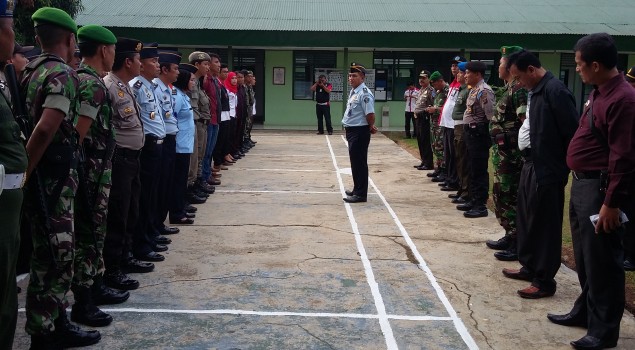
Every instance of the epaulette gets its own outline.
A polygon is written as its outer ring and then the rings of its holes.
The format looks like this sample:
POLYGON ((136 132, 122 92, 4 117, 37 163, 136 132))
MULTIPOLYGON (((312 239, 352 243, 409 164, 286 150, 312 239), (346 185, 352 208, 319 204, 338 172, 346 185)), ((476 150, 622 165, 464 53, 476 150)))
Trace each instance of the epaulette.
POLYGON ((152 88, 153 90, 157 88, 158 86, 158 84, 156 83, 152 83, 152 88))
POLYGON ((176 88, 173 88, 172 91, 172 95, 177 95, 177 91, 176 88))
POLYGON ((121 88, 125 88, 125 85, 121 82, 117 82, 117 85, 121 88))
POLYGON ((134 88, 138 89, 142 87, 143 83, 139 80, 137 80, 133 86, 134 88))
POLYGON ((369 92, 367 88, 365 86, 363 89, 363 92, 368 93, 369 92))

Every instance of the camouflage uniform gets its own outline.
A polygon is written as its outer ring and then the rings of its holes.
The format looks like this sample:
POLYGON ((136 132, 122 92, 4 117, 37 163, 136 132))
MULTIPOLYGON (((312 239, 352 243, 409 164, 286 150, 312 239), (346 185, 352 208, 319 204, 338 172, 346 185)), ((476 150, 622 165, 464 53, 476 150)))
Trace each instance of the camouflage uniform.
POLYGON ((520 152, 518 148, 518 132, 521 125, 520 117, 525 114, 527 102, 527 90, 521 87, 518 81, 514 80, 499 90, 496 107, 490 125, 490 134, 493 138, 492 161, 494 169, 493 199, 495 206, 495 214, 501 225, 508 234, 515 235, 516 227, 516 198, 522 163, 520 152))
POLYGON ((53 154, 65 153, 70 159, 77 159, 77 137, 73 124, 79 110, 79 104, 77 99, 79 80, 76 72, 58 57, 46 53, 27 65, 22 85, 26 92, 26 107, 33 124, 37 124, 45 108, 55 109, 64 113, 65 117, 37 167, 40 177, 40 187, 36 177, 32 175, 26 191, 25 209, 30 220, 33 240, 33 251, 29 283, 26 300, 26 332, 32 335, 45 335, 55 330, 54 322, 60 315, 60 311, 68 307, 66 295, 70 288, 73 272, 74 250, 74 199, 78 183, 76 166, 70 161, 63 164, 55 164, 56 158, 53 154), (43 189, 47 201, 48 219, 43 216, 42 205, 37 194, 37 187, 43 189), (40 60, 47 60, 42 65, 40 60))
POLYGON ((75 273, 72 284, 84 287, 91 287, 96 276, 104 274, 103 250, 106 230, 108 207, 108 200, 111 186, 112 164, 112 153, 114 149, 114 131, 112 125, 112 108, 107 89, 95 70, 89 66, 82 64, 79 71, 80 83, 79 87, 80 115, 93 119, 91 126, 83 142, 85 157, 81 170, 83 175, 80 179, 79 189, 75 201, 76 205, 75 228, 76 238, 75 273))
POLYGON ((445 169, 443 139, 443 128, 439 125, 440 111, 446 101, 449 90, 449 86, 446 84, 442 90, 436 91, 436 97, 435 95, 433 106, 439 107, 439 111, 435 111, 430 117, 431 139, 431 143, 435 161, 434 163, 435 169, 445 169))

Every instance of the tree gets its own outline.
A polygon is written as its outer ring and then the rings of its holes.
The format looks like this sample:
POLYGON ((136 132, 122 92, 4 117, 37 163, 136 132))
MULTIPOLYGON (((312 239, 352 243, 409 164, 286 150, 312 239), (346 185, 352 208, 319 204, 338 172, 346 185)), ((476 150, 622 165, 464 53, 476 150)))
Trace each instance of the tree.
POLYGON ((24 45, 35 45, 35 38, 33 22, 31 19, 32 14, 38 9, 42 7, 53 7, 61 9, 65 11, 74 18, 83 8, 81 0, 33 0, 34 5, 33 7, 25 6, 20 6, 23 4, 19 4, 14 12, 14 28, 16 36, 16 40, 24 45))

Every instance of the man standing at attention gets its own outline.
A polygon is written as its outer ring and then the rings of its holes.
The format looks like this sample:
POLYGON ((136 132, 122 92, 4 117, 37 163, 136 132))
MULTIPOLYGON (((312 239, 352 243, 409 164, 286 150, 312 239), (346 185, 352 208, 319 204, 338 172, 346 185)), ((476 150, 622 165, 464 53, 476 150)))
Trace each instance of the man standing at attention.
POLYGON ((415 138, 417 134, 417 130, 415 126, 415 120, 414 113, 416 105, 417 98, 420 90, 416 88, 414 82, 408 82, 407 87, 404 93, 404 100, 406 101, 405 112, 405 138, 412 138, 411 129, 411 121, 413 125, 413 129, 415 138))
POLYGON ((635 155, 632 151, 635 146, 635 92, 616 68, 618 54, 613 38, 604 32, 586 36, 579 40, 575 46, 576 69, 584 83, 594 86, 582 114, 579 125, 567 150, 567 164, 573 173, 569 211, 577 274, 582 290, 571 311, 564 315, 548 315, 549 320, 559 325, 587 327, 587 332, 584 337, 570 344, 576 349, 599 349, 615 347, 618 341, 620 325, 625 305, 623 257, 621 237, 624 230, 620 218, 621 210, 632 201, 635 175, 635 155), (599 214, 598 222, 592 223, 589 216, 599 214))
POLYGON ((318 130, 317 134, 324 134, 324 120, 326 123, 327 130, 329 135, 332 135, 333 131, 331 122, 330 105, 330 93, 332 90, 332 84, 328 83, 325 75, 320 75, 318 80, 311 87, 311 91, 315 91, 316 103, 316 112, 318 123, 318 130))
POLYGON ((364 82, 366 71, 364 67, 353 62, 351 65, 348 77, 349 83, 352 87, 342 121, 342 123, 345 127, 354 186, 352 191, 346 191, 347 197, 342 199, 348 203, 367 202, 368 178, 368 167, 367 160, 368 150, 371 134, 376 133, 374 106, 374 96, 366 86, 364 82))

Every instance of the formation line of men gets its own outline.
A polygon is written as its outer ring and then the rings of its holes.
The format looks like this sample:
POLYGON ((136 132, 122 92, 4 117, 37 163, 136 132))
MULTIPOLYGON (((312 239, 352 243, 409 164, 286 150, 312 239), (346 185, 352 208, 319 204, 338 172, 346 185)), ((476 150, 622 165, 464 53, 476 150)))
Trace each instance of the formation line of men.
POLYGON ((93 327, 108 326, 113 320, 112 316, 99 309, 98 305, 123 303, 140 284, 128 274, 151 272, 172 240, 165 235, 180 233, 178 228, 163 224, 186 225, 193 224, 197 208, 191 204, 203 204, 220 183, 221 170, 226 170, 256 145, 250 135, 255 107, 254 80, 252 71, 230 72, 216 54, 197 51, 187 57, 188 63, 181 63, 181 52, 163 50, 155 43, 144 44, 136 39, 115 37, 108 29, 95 25, 78 26, 69 15, 60 9, 45 7, 37 10, 32 17, 41 54, 35 54, 27 65, 27 52, 33 47, 22 47, 14 42, 12 7, 4 0, 0 4, 0 55, 2 66, 0 108, 0 214, 4 227, 0 244, 1 267, 0 308, 0 349, 11 349, 17 322, 16 264, 20 242, 20 222, 22 216, 22 244, 30 246, 30 275, 26 298, 26 331, 31 337, 31 349, 60 349, 92 345, 100 341, 101 335, 96 329, 84 330, 69 321, 93 327), (73 293, 74 301, 69 318, 66 313, 69 290, 73 293), (78 55, 82 59, 75 68, 71 66, 78 55))

